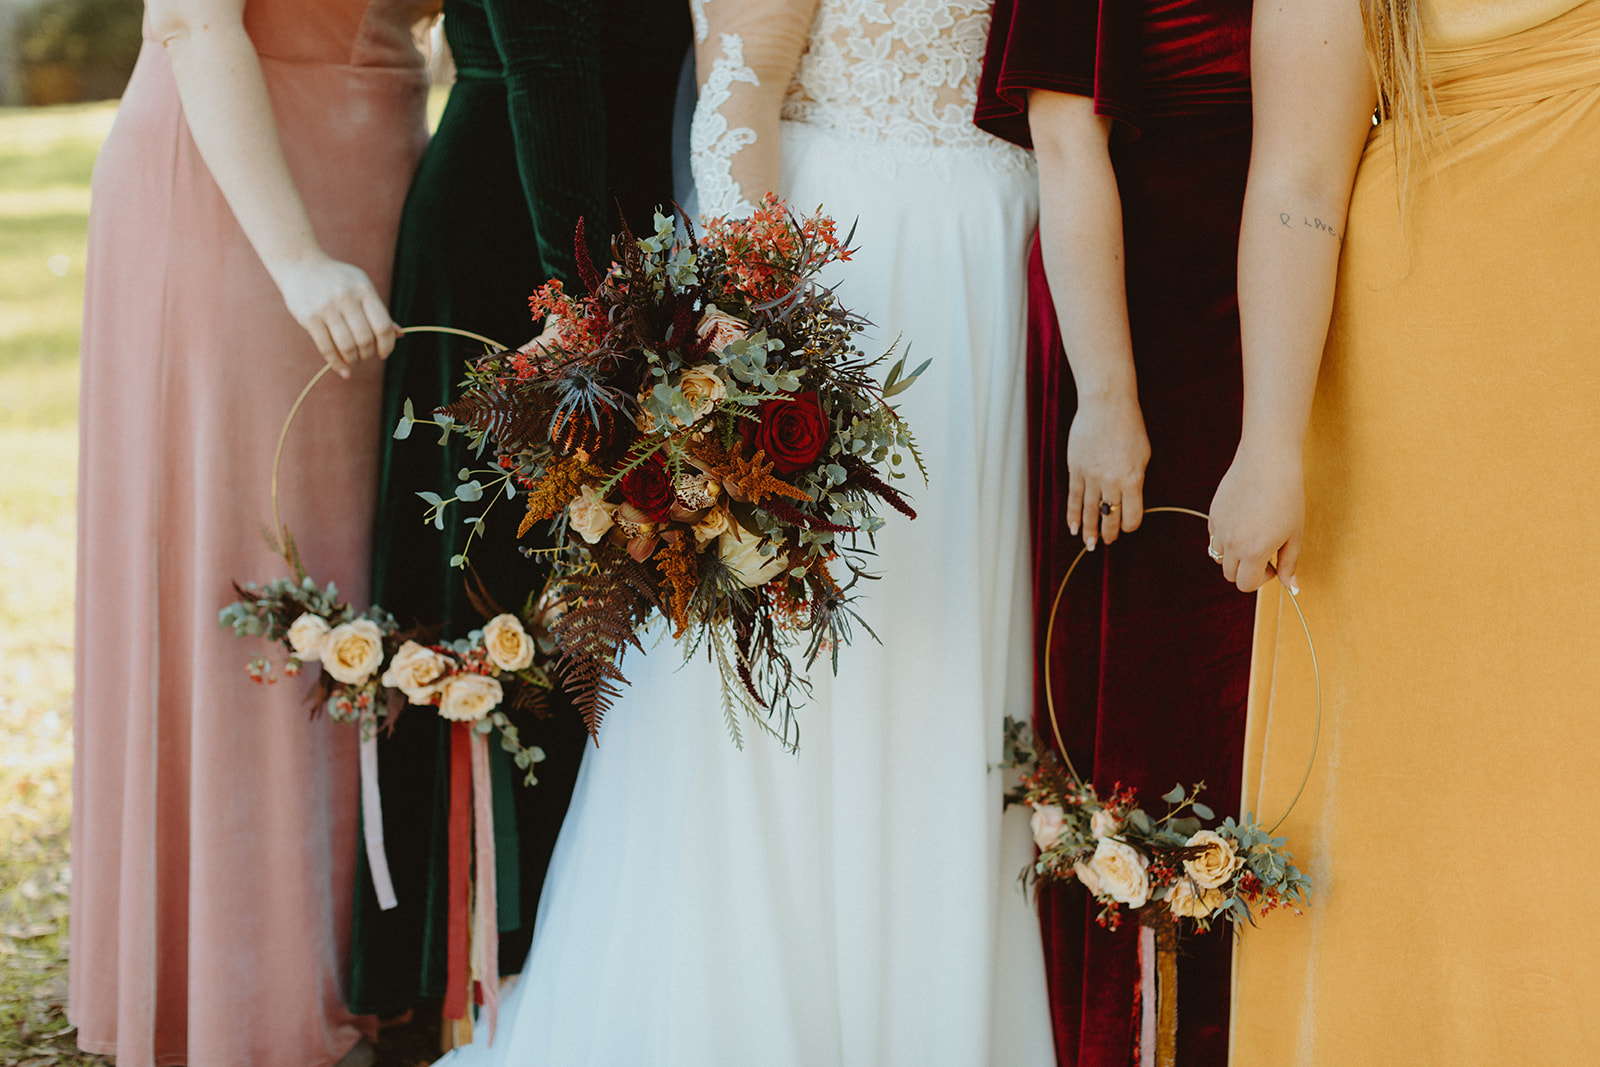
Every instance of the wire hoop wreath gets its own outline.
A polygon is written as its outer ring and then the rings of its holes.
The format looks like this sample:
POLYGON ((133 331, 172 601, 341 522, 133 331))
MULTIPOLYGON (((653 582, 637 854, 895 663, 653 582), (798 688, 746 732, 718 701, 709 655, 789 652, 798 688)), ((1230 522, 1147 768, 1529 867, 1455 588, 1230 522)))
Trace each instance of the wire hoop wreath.
MULTIPOLYGON (((1069 773, 1079 782, 1086 781, 1073 764, 1068 753, 1058 721, 1051 674, 1048 663, 1059 606, 1070 578, 1088 553, 1087 548, 1082 548, 1059 582, 1052 601, 1048 618, 1045 648, 1046 663, 1044 672, 1046 704, 1057 749, 1069 773)), ((1309 626, 1295 593, 1282 586, 1294 608, 1304 634, 1310 656, 1315 692, 1315 724, 1311 749, 1304 774, 1294 796, 1267 833, 1274 833, 1293 810, 1304 790, 1312 773, 1319 744, 1322 718, 1322 688, 1316 652, 1309 626)), ((1171 506, 1145 508, 1145 514, 1169 513, 1186 515, 1209 521, 1207 513, 1187 508, 1171 506)))

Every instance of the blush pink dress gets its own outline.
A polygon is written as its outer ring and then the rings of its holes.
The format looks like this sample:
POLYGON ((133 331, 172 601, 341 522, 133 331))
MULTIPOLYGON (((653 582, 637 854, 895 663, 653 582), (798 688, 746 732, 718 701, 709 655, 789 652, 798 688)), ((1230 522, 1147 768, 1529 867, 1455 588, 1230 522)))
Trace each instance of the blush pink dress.
MULTIPOLYGON (((217 610, 231 599, 230 582, 288 573, 258 532, 270 517, 269 474, 278 430, 294 398, 322 361, 292 317, 209 174, 187 129, 165 49, 148 38, 94 173, 82 361, 70 1015, 84 1050, 117 1057, 118 1066, 313 1067, 338 1061, 371 1026, 345 1009, 344 974, 356 840, 357 739, 351 728, 308 718, 309 677, 254 685, 242 665, 265 646, 219 629, 217 610)), ((243 17, 262 61, 288 163, 327 253, 362 266, 385 293, 400 208, 425 139, 426 77, 408 31, 427 5, 406 0, 250 0, 243 17)), ((312 574, 359 604, 366 593, 381 366, 364 364, 350 380, 320 383, 297 421, 284 458, 280 505, 312 574)))

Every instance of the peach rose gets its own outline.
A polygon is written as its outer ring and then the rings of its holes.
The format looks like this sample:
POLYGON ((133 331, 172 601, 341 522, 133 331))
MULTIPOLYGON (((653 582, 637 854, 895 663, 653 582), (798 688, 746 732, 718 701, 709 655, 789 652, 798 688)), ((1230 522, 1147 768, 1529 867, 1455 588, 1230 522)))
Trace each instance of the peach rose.
POLYGON ((1102 838, 1098 843, 1089 864, 1101 883, 1104 895, 1133 908, 1142 907, 1148 899, 1149 885, 1147 872, 1148 860, 1130 845, 1110 838, 1102 838))
POLYGON ((590 545, 598 542, 614 524, 614 518, 618 505, 607 503, 592 486, 585 485, 580 488, 579 495, 568 504, 569 526, 590 545))
MULTIPOLYGON (((707 415, 718 402, 727 397, 727 386, 712 366, 703 364, 685 370, 680 378, 679 389, 686 401, 693 405, 695 420, 707 415)), ((686 424, 674 417, 673 424, 681 426, 686 424)))
POLYGON ((1201 888, 1218 888, 1228 882, 1244 861, 1237 853, 1232 843, 1211 830, 1200 830, 1185 842, 1190 847, 1203 847, 1206 851, 1194 859, 1183 861, 1186 872, 1201 888))
POLYGON ((384 686, 400 690, 411 704, 424 705, 431 704, 438 688, 433 684, 451 668, 451 660, 432 649, 408 639, 391 659, 389 667, 382 676, 381 681, 384 686))
POLYGON ((489 621, 484 628, 483 641, 489 661, 497 668, 503 671, 522 671, 531 665, 534 653, 534 642, 524 629, 519 619, 512 614, 500 614, 489 621))
POLYGON ((1122 822, 1106 809, 1099 809, 1091 817, 1090 825, 1092 836, 1097 840, 1115 835, 1122 829, 1122 822))
POLYGON ((766 557, 760 553, 761 539, 743 528, 736 522, 729 520, 729 528, 718 536, 718 550, 723 563, 731 570, 738 581, 749 588, 759 587, 778 575, 787 567, 787 557, 780 551, 766 557))
POLYGON ((1105 890, 1096 872, 1081 860, 1074 863, 1073 869, 1076 876, 1089 892, 1091 896, 1098 897, 1105 895, 1105 890))
POLYGON ((724 509, 719 507, 712 510, 698 522, 693 527, 698 548, 703 548, 705 544, 718 538, 729 529, 730 521, 728 514, 724 509))
POLYGON ((1166 899, 1171 911, 1175 916, 1195 918, 1205 918, 1220 907, 1227 898, 1219 889, 1206 887, 1197 890, 1194 881, 1189 877, 1181 877, 1171 888, 1166 899))
POLYGON ((383 662, 382 632, 377 624, 367 619, 358 619, 332 628, 322 640, 319 652, 324 669, 340 683, 358 685, 367 681, 383 662))
POLYGON ((710 348, 712 352, 718 352, 731 342, 747 337, 749 333, 748 323, 724 312, 712 305, 707 307, 697 327, 697 336, 702 339, 710 337, 710 348))
POLYGON ((303 613, 290 626, 287 632, 287 639, 296 657, 302 660, 317 658, 320 654, 322 642, 331 629, 328 622, 322 617, 313 613, 303 613))
POLYGON ((484 718, 502 701, 504 693, 499 681, 491 677, 473 673, 461 673, 447 677, 438 687, 440 716, 453 721, 473 722, 484 718))
POLYGON ((1030 818, 1030 825, 1035 843, 1041 852, 1046 852, 1058 844, 1066 826, 1066 819, 1063 811, 1058 805, 1041 805, 1035 807, 1030 818))

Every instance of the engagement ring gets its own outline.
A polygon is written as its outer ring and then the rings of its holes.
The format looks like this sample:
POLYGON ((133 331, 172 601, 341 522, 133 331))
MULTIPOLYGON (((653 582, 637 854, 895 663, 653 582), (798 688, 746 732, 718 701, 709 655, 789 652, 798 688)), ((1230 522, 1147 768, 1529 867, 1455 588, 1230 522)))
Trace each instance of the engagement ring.
POLYGON ((1211 559, 1216 562, 1220 563, 1224 560, 1224 555, 1222 551, 1214 546, 1208 544, 1207 552, 1211 559))

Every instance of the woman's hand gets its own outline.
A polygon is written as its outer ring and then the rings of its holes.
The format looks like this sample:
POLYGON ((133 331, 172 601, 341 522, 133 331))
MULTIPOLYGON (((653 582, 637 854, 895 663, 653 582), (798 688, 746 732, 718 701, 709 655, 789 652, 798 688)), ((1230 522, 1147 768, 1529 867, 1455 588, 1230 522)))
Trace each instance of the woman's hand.
POLYGON ((1086 548, 1092 551, 1099 541, 1114 542, 1121 531, 1132 531, 1140 525, 1143 513, 1142 486, 1151 451, 1136 396, 1122 399, 1082 401, 1070 427, 1067 452, 1070 483, 1066 517, 1071 534, 1082 534, 1086 548), (1102 513, 1101 503, 1108 505, 1109 514, 1102 513))
POLYGON ((1298 595, 1295 571, 1304 533, 1303 462, 1298 448, 1254 449, 1242 445, 1219 486, 1210 509, 1210 550, 1215 560, 1219 554, 1224 577, 1246 593, 1262 587, 1275 572, 1288 590, 1298 595))
POLYGON ((328 365, 347 380, 356 361, 387 357, 400 334, 368 276, 360 268, 323 255, 308 258, 278 272, 277 281, 291 316, 309 333, 328 365))

